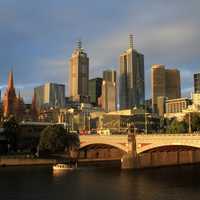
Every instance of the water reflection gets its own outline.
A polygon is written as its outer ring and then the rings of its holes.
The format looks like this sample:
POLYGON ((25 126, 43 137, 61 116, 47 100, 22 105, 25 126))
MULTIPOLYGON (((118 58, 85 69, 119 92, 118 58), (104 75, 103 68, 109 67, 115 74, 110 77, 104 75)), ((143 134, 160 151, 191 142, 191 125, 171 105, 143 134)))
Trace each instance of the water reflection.
POLYGON ((69 174, 74 173, 74 170, 57 170, 51 169, 51 172, 54 179, 55 177, 55 180, 58 179, 65 177, 69 174))
POLYGON ((66 199, 91 200, 108 200, 112 199, 119 200, 176 200, 180 199, 183 200, 199 200, 200 190, 200 166, 187 166, 185 167, 179 167, 156 169, 152 169, 136 171, 122 171, 118 169, 104 169, 86 168, 70 171, 56 171, 52 170, 52 167, 28 167, 6 168, 0 168, 0 185, 1 199, 12 200, 20 199, 21 200, 53 200, 57 199, 62 200, 66 199))

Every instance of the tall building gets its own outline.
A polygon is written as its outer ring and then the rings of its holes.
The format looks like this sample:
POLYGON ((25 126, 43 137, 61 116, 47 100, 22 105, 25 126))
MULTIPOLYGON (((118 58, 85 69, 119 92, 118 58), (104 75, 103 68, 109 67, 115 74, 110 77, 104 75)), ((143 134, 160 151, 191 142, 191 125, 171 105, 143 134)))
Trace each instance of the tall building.
POLYGON ((198 74, 194 74, 194 93, 200 93, 200 73, 196 73, 198 74))
POLYGON ((168 99, 173 99, 182 97, 181 96, 181 86, 180 75, 180 71, 176 69, 166 69, 165 71, 166 91, 166 95, 168 99))
POLYGON ((69 81, 70 79, 69 85, 70 97, 71 97, 73 101, 77 101, 81 102, 88 101, 89 80, 89 59, 87 55, 87 54, 82 47, 81 42, 82 41, 78 41, 78 43, 77 47, 74 51, 70 59, 70 66, 69 81))
POLYGON ((107 70, 103 71, 103 80, 113 82, 117 83, 115 82, 117 82, 117 78, 116 71, 114 70, 107 70))
POLYGON ((102 87, 102 94, 101 98, 102 108, 106 111, 104 112, 109 112, 117 110, 116 109, 116 84, 115 82, 107 81, 103 80, 102 87))
POLYGON ((179 70, 175 69, 165 69, 165 66, 163 65, 152 65, 151 78, 152 84, 151 82, 152 92, 152 107, 154 112, 158 112, 157 102, 158 102, 159 97, 165 97, 169 99, 176 99, 181 97, 180 75, 180 74, 179 70))
POLYGON ((89 81, 89 89, 90 103, 94 105, 94 106, 98 106, 98 98, 101 96, 102 92, 102 78, 95 78, 90 80, 89 81))
POLYGON ((134 49, 133 44, 133 37, 131 34, 129 37, 129 47, 124 53, 120 55, 120 67, 119 88, 119 93, 120 109, 126 109, 134 107, 137 107, 141 105, 144 105, 145 96, 144 75, 144 58, 143 54, 140 53, 134 49))
POLYGON ((107 112, 115 111, 117 106, 117 94, 116 75, 116 71, 112 70, 107 70, 103 72, 102 92, 101 101, 101 107, 107 112))
POLYGON ((38 87, 34 88, 34 95, 35 101, 34 99, 37 109, 43 108, 58 107, 64 107, 65 105, 65 85, 61 84, 51 83, 47 83, 43 85, 38 87))
POLYGON ((22 119, 24 112, 24 102, 19 92, 19 94, 17 98, 16 93, 14 83, 13 73, 12 70, 9 74, 8 81, 8 85, 5 92, 3 99, 3 113, 4 117, 8 117, 13 116, 20 120, 22 119))

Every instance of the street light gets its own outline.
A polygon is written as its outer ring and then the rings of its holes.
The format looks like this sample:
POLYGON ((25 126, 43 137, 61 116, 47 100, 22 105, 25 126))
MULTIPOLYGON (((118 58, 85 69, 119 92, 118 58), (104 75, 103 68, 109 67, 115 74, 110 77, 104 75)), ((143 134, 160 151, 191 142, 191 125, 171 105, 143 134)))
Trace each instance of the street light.
POLYGON ((192 131, 191 124, 191 113, 189 111, 189 133, 193 132, 192 131))

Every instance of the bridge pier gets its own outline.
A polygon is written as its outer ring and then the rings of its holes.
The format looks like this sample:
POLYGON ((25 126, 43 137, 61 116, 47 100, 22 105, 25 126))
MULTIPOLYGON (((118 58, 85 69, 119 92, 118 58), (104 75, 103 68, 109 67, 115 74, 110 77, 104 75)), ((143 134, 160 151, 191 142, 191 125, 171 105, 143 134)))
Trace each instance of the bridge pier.
POLYGON ((133 155, 129 154, 125 154, 121 159, 121 169, 132 169, 137 168, 137 160, 133 155))
POLYGON ((121 169, 133 169, 138 168, 138 162, 136 148, 136 138, 134 134, 130 134, 132 135, 128 135, 128 153, 124 155, 121 159, 121 169))

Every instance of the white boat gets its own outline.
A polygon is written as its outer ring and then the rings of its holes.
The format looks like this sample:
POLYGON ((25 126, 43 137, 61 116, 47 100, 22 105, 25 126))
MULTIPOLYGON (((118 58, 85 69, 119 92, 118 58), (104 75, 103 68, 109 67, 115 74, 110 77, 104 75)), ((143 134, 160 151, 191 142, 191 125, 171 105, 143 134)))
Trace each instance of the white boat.
POLYGON ((53 166, 53 170, 73 170, 77 168, 77 165, 61 164, 57 164, 53 166))

